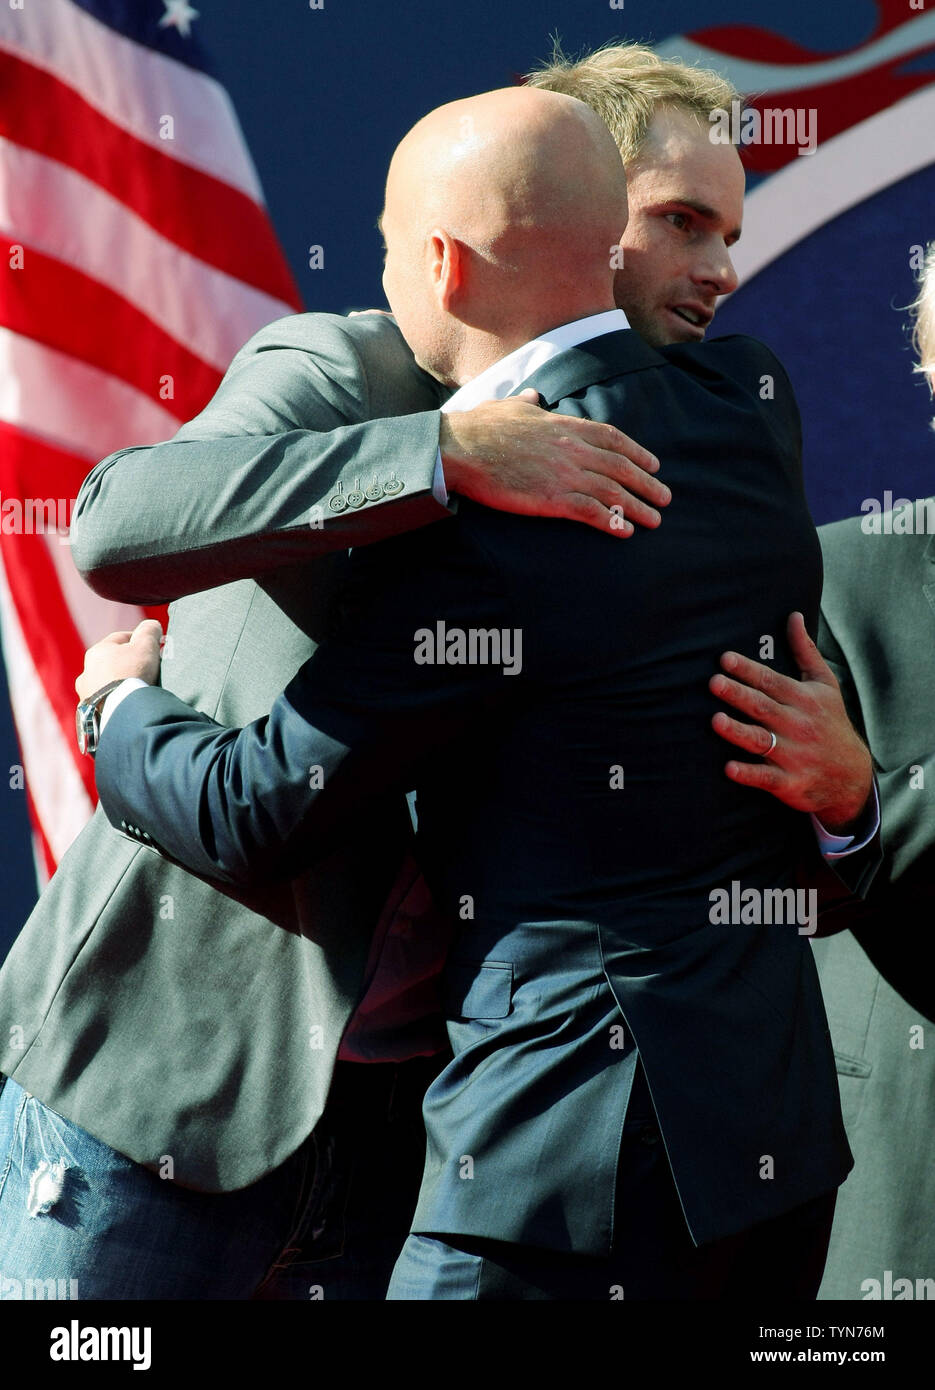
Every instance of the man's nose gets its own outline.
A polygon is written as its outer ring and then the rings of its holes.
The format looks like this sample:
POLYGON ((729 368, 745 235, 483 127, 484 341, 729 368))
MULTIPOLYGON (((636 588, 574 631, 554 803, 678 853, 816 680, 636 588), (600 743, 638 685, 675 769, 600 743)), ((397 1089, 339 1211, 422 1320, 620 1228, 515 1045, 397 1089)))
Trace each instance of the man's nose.
POLYGON ((713 287, 717 295, 729 294, 736 289, 739 281, 727 247, 722 242, 719 246, 712 246, 703 260, 696 266, 693 278, 699 284, 704 284, 713 287))

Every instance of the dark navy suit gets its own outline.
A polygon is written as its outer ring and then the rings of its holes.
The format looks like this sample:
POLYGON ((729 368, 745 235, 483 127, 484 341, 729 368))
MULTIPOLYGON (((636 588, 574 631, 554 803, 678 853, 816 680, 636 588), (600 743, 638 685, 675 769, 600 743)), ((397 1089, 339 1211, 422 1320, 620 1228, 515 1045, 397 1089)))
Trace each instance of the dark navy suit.
MULTIPOLYGON (((393 785, 418 788, 420 858, 438 903, 461 928, 443 981, 454 1059, 428 1091, 425 1108, 429 1150, 414 1230, 600 1256, 611 1250, 617 1159, 636 1060, 635 1038, 687 1224, 695 1243, 716 1241, 836 1189, 852 1165, 841 1119, 833 1057, 809 943, 796 924, 712 924, 711 890, 784 888, 809 830, 806 818, 724 776, 725 746, 709 727, 716 704, 707 686, 725 647, 759 655, 764 636, 775 639, 775 669, 797 675, 784 641, 787 614, 798 608, 815 631, 821 583, 820 550, 801 487, 799 418, 785 371, 765 347, 744 337, 654 351, 629 331, 563 353, 530 379, 550 406, 620 424, 661 457, 674 498, 659 529, 622 540, 576 523, 509 516, 462 501, 455 519, 353 552, 341 619, 271 711, 242 732, 222 728, 159 688, 131 693, 112 715, 98 753, 98 789, 109 817, 199 873, 236 884, 291 872, 353 833, 360 805, 393 785), (523 668, 513 675, 492 664, 417 663, 418 633, 519 629, 523 668)), ((377 847, 360 837, 360 874, 377 847)))

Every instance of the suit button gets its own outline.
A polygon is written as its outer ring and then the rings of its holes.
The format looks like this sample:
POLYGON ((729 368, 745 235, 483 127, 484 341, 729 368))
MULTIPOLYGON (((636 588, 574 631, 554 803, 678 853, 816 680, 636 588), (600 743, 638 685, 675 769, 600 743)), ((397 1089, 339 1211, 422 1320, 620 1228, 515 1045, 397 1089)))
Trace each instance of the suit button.
POLYGON ((374 501, 379 500, 383 495, 383 487, 379 482, 374 482, 369 485, 364 494, 367 500, 374 501))
POLYGON ((346 498, 341 494, 334 494, 329 501, 329 509, 336 513, 342 512, 346 508, 347 504, 346 498))
POLYGON ((395 495, 402 491, 404 486, 403 482, 395 477, 392 477, 383 484, 383 491, 385 495, 395 495))
POLYGON ((653 1124, 646 1124, 640 1129, 639 1136, 641 1142, 647 1145, 652 1146, 658 1143, 660 1139, 660 1135, 657 1127, 653 1124))
POLYGON ((353 490, 347 494, 346 498, 347 506, 357 509, 364 504, 365 500, 364 494, 358 490, 353 490))
POLYGON ((123 831, 127 831, 128 827, 125 820, 120 820, 120 829, 123 831))

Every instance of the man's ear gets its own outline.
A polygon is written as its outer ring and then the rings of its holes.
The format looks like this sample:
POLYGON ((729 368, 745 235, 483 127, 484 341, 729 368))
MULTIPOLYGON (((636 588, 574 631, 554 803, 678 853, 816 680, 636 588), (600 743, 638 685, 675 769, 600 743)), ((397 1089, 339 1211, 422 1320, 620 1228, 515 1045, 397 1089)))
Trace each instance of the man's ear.
POLYGON ((452 307, 463 290, 465 266, 465 256, 461 244, 442 228, 436 227, 429 234, 430 268, 434 290, 440 307, 444 312, 452 312, 452 307))

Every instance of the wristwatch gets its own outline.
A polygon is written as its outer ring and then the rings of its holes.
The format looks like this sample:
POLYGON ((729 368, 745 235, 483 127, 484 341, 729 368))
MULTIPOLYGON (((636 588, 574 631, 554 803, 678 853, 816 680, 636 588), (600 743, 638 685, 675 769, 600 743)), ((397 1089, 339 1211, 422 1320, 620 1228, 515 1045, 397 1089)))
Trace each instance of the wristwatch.
POLYGON ((103 704, 109 694, 122 684, 124 677, 110 681, 91 696, 78 704, 76 712, 76 733, 79 753, 94 755, 98 746, 100 731, 100 715, 103 704))

